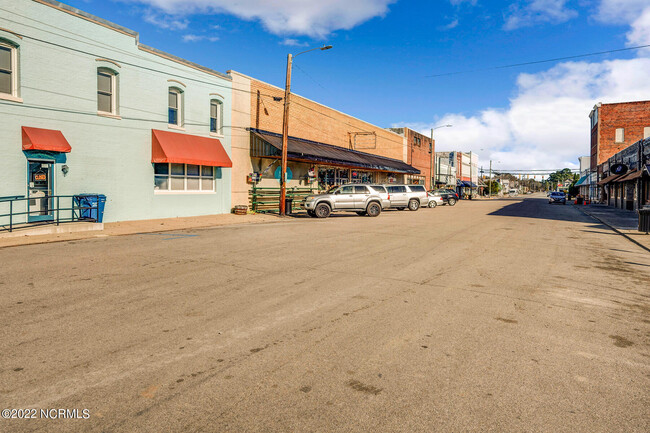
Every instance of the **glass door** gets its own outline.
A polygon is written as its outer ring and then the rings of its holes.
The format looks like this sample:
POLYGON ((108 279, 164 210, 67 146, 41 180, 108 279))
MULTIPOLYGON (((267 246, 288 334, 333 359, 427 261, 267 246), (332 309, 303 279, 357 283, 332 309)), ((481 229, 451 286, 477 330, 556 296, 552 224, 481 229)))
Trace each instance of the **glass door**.
POLYGON ((28 209, 30 213, 28 216, 28 222, 45 221, 53 220, 53 216, 52 181, 52 162, 29 161, 28 178, 28 209))

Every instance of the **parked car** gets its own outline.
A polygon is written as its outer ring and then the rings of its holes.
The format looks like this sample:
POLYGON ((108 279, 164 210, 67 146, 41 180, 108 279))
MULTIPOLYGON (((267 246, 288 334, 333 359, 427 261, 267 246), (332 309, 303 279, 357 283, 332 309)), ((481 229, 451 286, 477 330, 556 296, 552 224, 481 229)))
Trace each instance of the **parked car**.
POLYGON ((440 189, 436 190, 429 191, 429 194, 431 194, 435 197, 438 196, 442 198, 443 204, 448 204, 449 206, 453 206, 457 203, 458 199, 458 195, 455 191, 448 189, 440 189))
POLYGON ((306 210, 311 217, 320 218, 327 218, 333 212, 344 211, 355 212, 359 215, 367 215, 373 217, 378 216, 384 208, 390 206, 386 189, 382 185, 350 184, 332 188, 327 193, 307 196, 300 205, 301 208, 306 210))
POLYGON ((549 204, 557 203, 566 204, 567 198, 565 193, 563 192, 558 191, 554 191, 549 193, 549 204))
POLYGON ((428 192, 428 196, 429 200, 428 205, 429 208, 433 208, 439 205, 443 205, 444 203, 443 197, 439 195, 435 195, 432 191, 428 192))
POLYGON ((429 200, 426 188, 422 185, 400 185, 391 184, 387 185, 384 185, 390 197, 390 207, 395 208, 399 210, 403 210, 407 208, 412 211, 416 211, 422 206, 426 206, 429 200))

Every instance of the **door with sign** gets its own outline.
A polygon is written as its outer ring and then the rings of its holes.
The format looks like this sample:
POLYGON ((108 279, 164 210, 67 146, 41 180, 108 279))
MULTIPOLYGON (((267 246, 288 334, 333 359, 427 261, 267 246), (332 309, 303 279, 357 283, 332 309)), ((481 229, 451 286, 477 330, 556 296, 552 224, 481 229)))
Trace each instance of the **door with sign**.
POLYGON ((43 162, 29 161, 28 180, 28 205, 29 209, 28 221, 31 222, 53 220, 52 203, 52 162, 43 162))

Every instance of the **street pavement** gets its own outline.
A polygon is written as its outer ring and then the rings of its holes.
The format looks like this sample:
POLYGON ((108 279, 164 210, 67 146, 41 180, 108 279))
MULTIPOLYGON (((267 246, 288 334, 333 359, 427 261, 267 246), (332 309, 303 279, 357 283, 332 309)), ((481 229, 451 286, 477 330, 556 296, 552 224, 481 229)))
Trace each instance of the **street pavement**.
POLYGON ((0 409, 37 409, 37 419, 0 419, 1 432, 351 432, 492 432, 648 432, 650 421, 650 253, 571 206, 549 205, 543 195, 497 200, 476 200, 414 212, 386 211, 376 218, 342 214, 327 219, 289 218, 282 222, 100 238, 0 249, 0 409), (63 409, 89 410, 87 419, 42 419, 41 409, 63 409))

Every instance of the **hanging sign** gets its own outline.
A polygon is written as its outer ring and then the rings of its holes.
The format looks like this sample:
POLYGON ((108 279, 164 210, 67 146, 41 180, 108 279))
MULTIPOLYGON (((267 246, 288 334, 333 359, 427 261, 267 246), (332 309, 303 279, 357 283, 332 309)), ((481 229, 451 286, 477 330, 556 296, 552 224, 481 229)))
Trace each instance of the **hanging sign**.
POLYGON ((627 165, 619 163, 615 164, 610 167, 610 172, 613 174, 620 175, 625 174, 628 170, 628 169, 627 165))
POLYGON ((38 174, 38 173, 34 175, 34 180, 37 181, 45 181, 47 178, 46 174, 38 174))

